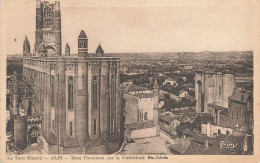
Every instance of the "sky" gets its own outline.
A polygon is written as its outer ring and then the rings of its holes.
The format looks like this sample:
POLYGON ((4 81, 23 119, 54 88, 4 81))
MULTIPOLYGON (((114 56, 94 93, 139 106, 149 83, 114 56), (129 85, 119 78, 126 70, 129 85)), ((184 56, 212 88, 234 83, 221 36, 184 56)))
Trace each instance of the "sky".
MULTIPOLYGON (((158 1, 152 0, 149 2, 145 0, 136 1, 118 0, 105 1, 101 0, 94 1, 86 0, 76 0, 74 1, 60 0, 61 5, 62 31, 62 48, 63 54, 66 43, 70 43, 71 53, 77 53, 77 38, 81 30, 85 31, 87 35, 89 44, 89 52, 94 52, 100 42, 106 54, 111 53, 154 52, 168 52, 191 51, 230 51, 253 50, 254 32, 256 26, 256 21, 254 17, 256 10, 256 6, 240 0, 228 2, 224 0, 200 1, 205 3, 196 3, 185 0, 181 2, 177 0, 173 3, 169 1, 158 1)), ((34 0, 2 0, 1 11, 2 24, 1 29, 3 36, 1 40, 2 42, 3 53, 7 54, 22 53, 22 46, 25 35, 27 35, 32 49, 35 41, 35 8, 36 4, 34 0)))

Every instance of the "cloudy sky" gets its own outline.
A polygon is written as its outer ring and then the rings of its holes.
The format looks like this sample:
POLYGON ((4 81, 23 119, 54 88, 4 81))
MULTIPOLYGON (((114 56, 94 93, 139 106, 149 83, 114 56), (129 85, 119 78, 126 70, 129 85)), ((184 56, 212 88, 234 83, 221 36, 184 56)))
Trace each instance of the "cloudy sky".
MULTIPOLYGON (((253 32, 256 27, 255 18, 256 10, 256 6, 259 7, 259 3, 253 5, 247 1, 234 0, 198 1, 196 2, 187 0, 181 1, 158 1, 154 0, 150 1, 142 0, 137 1, 117 0, 110 1, 100 0, 95 1, 85 0, 76 0, 72 1, 60 0, 61 4, 62 30, 62 39, 63 53, 66 42, 70 44, 72 53, 77 53, 77 38, 81 29, 85 30, 89 40, 89 52, 94 52, 100 42, 105 52, 166 52, 189 51, 214 51, 253 50, 254 35, 253 32)), ((1 21, 3 22, 1 27, 3 48, 5 54, 22 53, 22 46, 25 35, 27 35, 29 39, 32 49, 35 41, 35 0, 2 0, 1 21)))

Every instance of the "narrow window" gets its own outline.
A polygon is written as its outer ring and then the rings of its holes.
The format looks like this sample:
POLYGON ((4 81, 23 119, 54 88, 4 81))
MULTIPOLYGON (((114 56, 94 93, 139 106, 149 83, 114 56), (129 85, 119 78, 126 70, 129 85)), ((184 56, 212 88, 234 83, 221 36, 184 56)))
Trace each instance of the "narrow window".
POLYGON ((221 95, 222 91, 222 87, 220 85, 219 87, 219 95, 221 95))
POLYGON ((245 125, 249 125, 247 123, 247 116, 245 112, 245 125))
POLYGON ((112 122, 112 132, 114 132, 115 128, 115 119, 113 119, 112 122))
POLYGON ((111 106, 114 110, 116 107, 116 103, 115 105, 116 100, 116 96, 115 85, 115 77, 113 74, 111 82, 111 106))
POLYGON ((93 88, 92 97, 93 105, 92 109, 97 109, 97 78, 95 75, 93 78, 93 88))
POLYGON ((232 112, 232 120, 233 118, 233 110, 232 112))
POLYGON ((52 132, 54 132, 54 120, 52 120, 52 132))
POLYGON ((218 130, 218 135, 222 134, 221 133, 221 130, 219 128, 218 130))
POLYGON ((227 135, 229 135, 229 131, 227 129, 226 134, 227 135))
POLYGON ((93 130, 94 130, 93 134, 96 135, 97 134, 96 129, 96 119, 94 119, 94 125, 93 130))
POLYGON ((148 120, 148 113, 146 111, 144 115, 144 120, 148 120))
POLYGON ((70 76, 68 82, 68 109, 73 109, 73 78, 74 77, 70 76))
POLYGON ((51 106, 54 107, 54 98, 55 94, 54 89, 54 77, 52 74, 51 79, 51 106))
POLYGON ((69 133, 71 137, 73 134, 73 125, 71 121, 69 124, 69 133))
POLYGON ((237 110, 237 121, 239 117, 239 112, 237 110))

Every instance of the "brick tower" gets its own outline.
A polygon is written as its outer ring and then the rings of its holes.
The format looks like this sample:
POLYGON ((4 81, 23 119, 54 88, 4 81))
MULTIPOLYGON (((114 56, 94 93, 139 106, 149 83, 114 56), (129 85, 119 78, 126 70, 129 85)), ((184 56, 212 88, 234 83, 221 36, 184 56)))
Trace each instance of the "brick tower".
POLYGON ((53 2, 55 3, 50 3, 45 1, 41 2, 41 0, 36 0, 36 21, 35 42, 35 52, 38 52, 38 48, 40 44, 44 44, 47 49, 49 53, 47 54, 52 55, 59 56, 62 54, 61 47, 61 20, 60 7, 60 3, 57 1, 53 2))

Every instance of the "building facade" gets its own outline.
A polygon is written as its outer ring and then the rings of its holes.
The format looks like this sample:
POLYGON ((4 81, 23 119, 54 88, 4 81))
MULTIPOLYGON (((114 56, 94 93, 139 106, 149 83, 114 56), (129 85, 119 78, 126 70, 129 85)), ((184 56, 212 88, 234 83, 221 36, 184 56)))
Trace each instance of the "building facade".
POLYGON ((156 79, 153 88, 153 90, 146 90, 144 93, 142 90, 138 91, 139 90, 132 91, 125 93, 124 98, 126 102, 125 103, 126 112, 125 127, 126 128, 125 133, 125 138, 130 137, 140 138, 145 137, 158 136, 159 134, 159 115, 158 111, 159 107, 159 103, 158 84, 156 79))
POLYGON ((209 109, 208 104, 213 104, 224 107, 228 108, 228 98, 232 95, 235 88, 235 78, 233 74, 232 73, 224 72, 197 72, 195 75, 195 96, 197 103, 196 108, 196 112, 201 113, 199 112, 204 112, 209 113, 209 109))
POLYGON ((70 48, 67 43, 64 55, 61 49, 61 25, 60 4, 57 0, 53 3, 43 2, 36 0, 36 19, 35 44, 33 54, 29 56, 24 54, 23 63, 23 75, 33 84, 34 94, 34 114, 43 116, 41 129, 45 149, 48 153, 67 154, 71 153, 80 154, 103 154, 112 153, 116 151, 120 148, 122 135, 122 124, 121 99, 119 83, 119 74, 120 62, 119 58, 104 57, 104 52, 100 44, 95 54, 90 55, 88 52, 88 39, 86 33, 82 30, 79 35, 78 40, 78 56, 70 56, 70 48))

